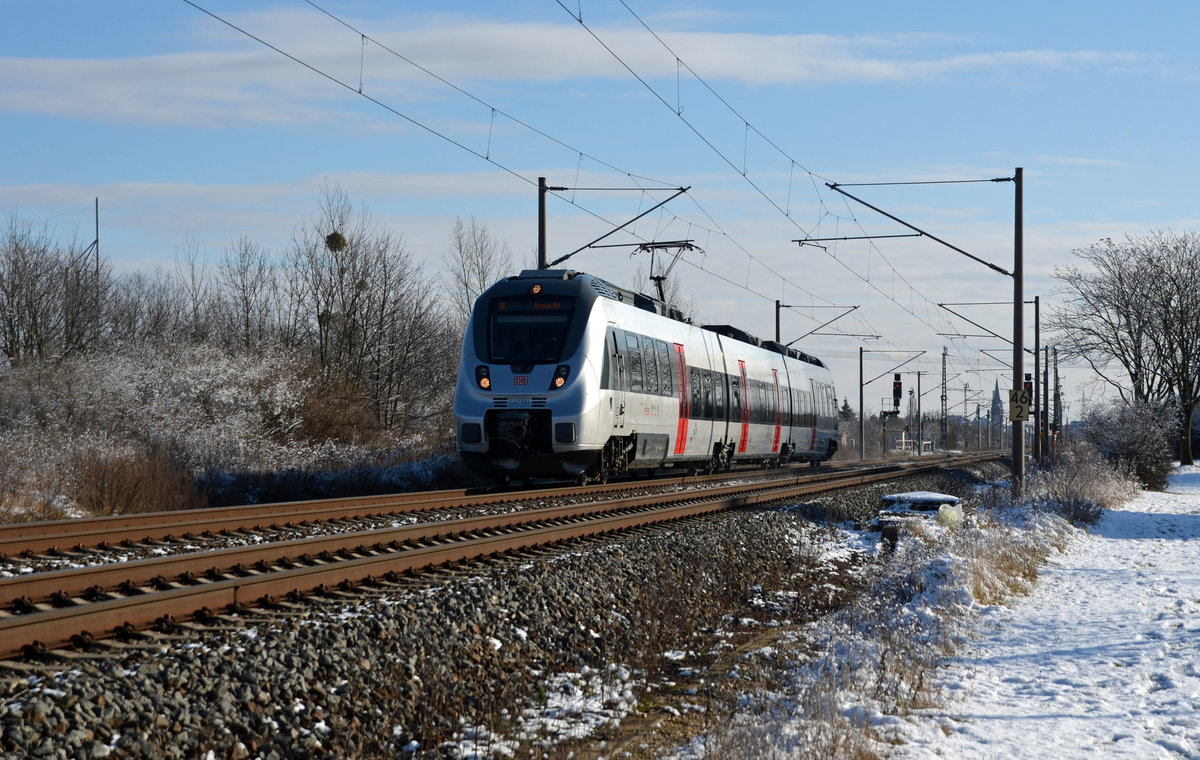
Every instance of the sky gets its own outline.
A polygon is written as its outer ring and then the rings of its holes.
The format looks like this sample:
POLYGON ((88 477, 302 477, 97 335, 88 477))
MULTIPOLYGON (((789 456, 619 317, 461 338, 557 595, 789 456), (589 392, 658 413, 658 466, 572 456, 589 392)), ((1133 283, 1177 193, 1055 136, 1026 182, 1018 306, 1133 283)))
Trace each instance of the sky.
MULTIPOLYGON (((933 239, 1010 272, 1014 265, 1015 182, 976 182, 1023 175, 1024 294, 1047 314, 1063 299, 1053 272, 1078 261, 1071 253, 1107 237, 1198 228, 1194 187, 1200 55, 1193 42, 1200 6, 1183 2, 948 3, 668 2, 605 0, 442 2, 173 0, 154 2, 61 0, 0 5, 7 33, 0 47, 0 214, 48 227, 61 240, 92 241, 99 197, 101 252, 119 272, 168 267, 189 247, 215 261, 240 237, 284 256, 297 229, 315 217, 324 188, 339 188, 376 221, 399 233, 435 288, 455 218, 476 219, 512 249, 518 268, 532 261, 537 239, 537 177, 563 188, 546 199, 548 255, 553 260, 613 233, 561 264, 629 286, 650 261, 636 246, 649 241, 692 240, 672 273, 701 323, 732 324, 771 339, 779 299, 781 338, 831 364, 841 395, 858 408, 859 348, 865 348, 866 409, 879 409, 895 365, 902 363, 906 391, 920 379, 925 411, 937 409, 943 347, 948 357, 950 413, 990 402, 993 386, 1011 387, 1011 347, 984 330, 1012 336, 1013 279, 933 239), (928 234, 905 238, 912 230, 843 195, 845 191, 928 234), (683 186, 689 191, 616 232, 683 186)), ((1068 419, 1103 394, 1086 370, 1063 366, 1068 419)), ((1033 305, 1026 307, 1025 343, 1034 344, 1033 305)))

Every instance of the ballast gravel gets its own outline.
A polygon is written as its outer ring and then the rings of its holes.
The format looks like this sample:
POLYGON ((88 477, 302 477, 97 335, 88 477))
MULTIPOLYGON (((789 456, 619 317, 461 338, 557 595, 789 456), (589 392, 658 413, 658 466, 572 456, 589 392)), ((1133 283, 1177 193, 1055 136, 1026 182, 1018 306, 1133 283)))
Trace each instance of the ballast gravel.
POLYGON ((838 492, 797 507, 744 511, 489 562, 408 581, 225 618, 211 626, 187 626, 172 634, 154 634, 80 654, 52 655, 42 663, 0 665, 0 752, 5 757, 62 758, 183 758, 436 757, 511 752, 513 737, 546 744, 581 732, 553 708, 556 696, 576 688, 592 691, 593 722, 584 732, 618 721, 638 700, 638 679, 669 651, 687 648, 688 641, 665 640, 679 631, 748 619, 758 610, 748 603, 762 577, 792 568, 803 547, 831 534, 811 519, 863 520, 876 510, 884 493, 925 489, 958 494, 1000 472, 981 467, 838 492), (499 720, 507 726, 509 739, 493 735, 475 725, 499 720), (532 705, 551 711, 550 720, 525 709, 532 705))

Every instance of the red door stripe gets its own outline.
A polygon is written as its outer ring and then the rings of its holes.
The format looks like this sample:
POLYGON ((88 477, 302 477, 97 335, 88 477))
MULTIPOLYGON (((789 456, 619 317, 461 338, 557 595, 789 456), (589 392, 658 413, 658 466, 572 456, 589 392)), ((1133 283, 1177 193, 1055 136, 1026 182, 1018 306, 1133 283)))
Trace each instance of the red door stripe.
POLYGON ((750 390, 748 386, 745 364, 744 360, 738 360, 739 369, 741 384, 741 430, 738 451, 740 453, 746 453, 749 441, 749 398, 750 390))
POLYGON ((677 386, 679 393, 679 409, 677 435, 674 451, 676 455, 684 454, 687 440, 689 409, 687 379, 687 370, 683 344, 674 344, 676 360, 677 386))
POLYGON ((778 374, 778 370, 773 369, 774 397, 775 408, 774 419, 774 432, 772 448, 772 452, 778 452, 780 443, 781 433, 781 413, 780 390, 778 374))

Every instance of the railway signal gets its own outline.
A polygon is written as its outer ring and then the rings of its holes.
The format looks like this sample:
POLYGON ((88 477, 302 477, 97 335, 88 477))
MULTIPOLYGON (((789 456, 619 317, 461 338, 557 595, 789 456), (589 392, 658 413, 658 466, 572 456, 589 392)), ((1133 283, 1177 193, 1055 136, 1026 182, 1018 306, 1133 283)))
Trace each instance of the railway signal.
POLYGON ((893 403, 895 408, 899 410, 900 402, 902 395, 902 385, 901 376, 899 373, 895 373, 893 383, 893 403))

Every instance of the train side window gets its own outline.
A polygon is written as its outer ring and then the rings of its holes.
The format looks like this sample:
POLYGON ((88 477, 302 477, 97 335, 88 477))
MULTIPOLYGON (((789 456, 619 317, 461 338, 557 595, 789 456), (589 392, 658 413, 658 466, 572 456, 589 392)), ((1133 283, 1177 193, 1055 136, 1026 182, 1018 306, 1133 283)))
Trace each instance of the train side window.
POLYGON ((712 373, 705 369, 702 373, 703 401, 703 419, 713 419, 713 382, 712 373))
POLYGON ((657 395, 659 394, 659 377, 657 356, 653 340, 643 336, 641 339, 644 365, 644 375, 645 389, 646 393, 657 395))
POLYGON ((735 376, 730 376, 730 386, 731 390, 730 397, 730 420, 733 422, 741 422, 741 400, 740 379, 735 376))
POLYGON ((642 353, 637 335, 632 334, 626 334, 629 363, 629 388, 631 392, 639 393, 644 392, 642 353))
POLYGON ((714 420, 725 420, 726 396, 726 376, 722 373, 714 373, 714 385, 715 415, 714 420))
POLYGON ((658 364, 661 381, 660 382, 660 393, 665 396, 674 396, 673 380, 674 370, 670 352, 667 344, 662 341, 657 341, 658 360, 658 364))
POLYGON ((747 380, 745 389, 746 409, 746 416, 745 421, 749 423, 754 424, 758 422, 758 401, 756 381, 751 380, 747 380))
POLYGON ((694 367, 689 367, 689 381, 691 393, 691 404, 689 410, 689 416, 694 419, 701 419, 702 409, 702 387, 699 368, 694 367))
POLYGON ((617 389, 617 384, 616 380, 617 372, 616 364, 617 350, 617 340, 614 330, 610 327, 607 332, 604 356, 604 360, 602 365, 601 384, 601 388, 608 389, 617 389))

